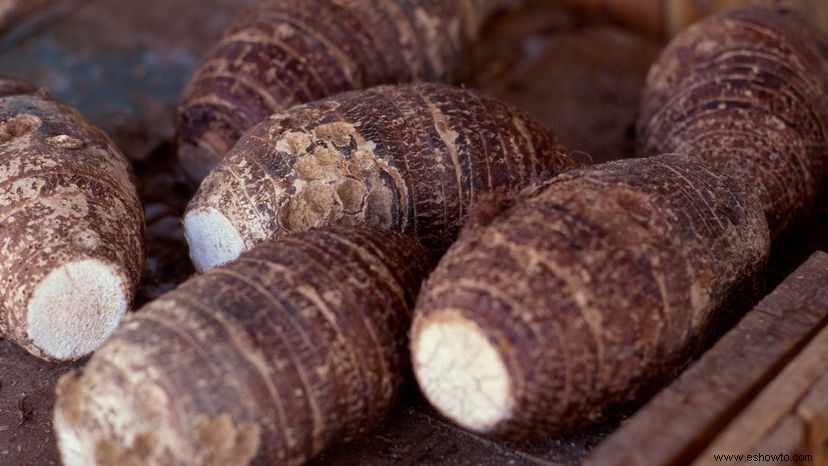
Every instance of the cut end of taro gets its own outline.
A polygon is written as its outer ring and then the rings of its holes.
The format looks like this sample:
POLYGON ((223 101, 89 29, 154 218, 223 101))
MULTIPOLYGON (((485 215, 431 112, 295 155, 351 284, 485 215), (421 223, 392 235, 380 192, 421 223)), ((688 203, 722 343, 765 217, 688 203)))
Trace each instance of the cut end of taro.
POLYGON ((102 345, 114 331, 125 314, 129 305, 128 289, 125 280, 125 274, 114 265, 97 259, 86 259, 67 263, 51 271, 35 288, 27 308, 27 331, 32 343, 49 358, 60 360, 76 359, 87 355, 102 345))
POLYGON ((412 341, 412 355, 416 376, 421 390, 432 404, 444 415, 466 429, 484 433, 490 431, 500 422, 510 417, 514 403, 512 381, 507 367, 499 350, 477 324, 455 312, 447 311, 429 315, 415 326, 415 334, 412 341))
MULTIPOLYGON (((75 370, 63 376, 59 381, 56 389, 57 395, 53 413, 53 427, 62 463, 66 466, 81 466, 105 464, 166 464, 152 454, 160 451, 160 440, 179 440, 157 424, 175 425, 170 408, 165 398, 156 396, 158 388, 141 376, 134 378, 125 375, 118 361, 107 360, 106 367, 96 366, 92 373, 104 374, 106 377, 86 377, 75 370), (135 402, 148 403, 140 410, 135 409, 135 402)), ((146 355, 140 352, 133 360, 146 355)))
POLYGON ((185 236, 190 248, 190 256, 196 269, 201 272, 232 262, 245 250, 243 239, 237 230, 226 216, 216 209, 212 208, 192 210, 185 214, 184 225, 185 236))

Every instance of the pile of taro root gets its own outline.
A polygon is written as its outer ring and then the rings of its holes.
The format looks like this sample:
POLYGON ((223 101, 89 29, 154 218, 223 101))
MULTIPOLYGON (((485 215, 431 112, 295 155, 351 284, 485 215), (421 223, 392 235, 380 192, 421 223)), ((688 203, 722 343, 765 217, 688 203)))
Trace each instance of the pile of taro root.
POLYGON ((819 0, 775 0, 718 2, 581 0, 10 0, 0 10, 0 465, 497 464, 577 465, 828 464, 828 89, 828 4, 819 0))

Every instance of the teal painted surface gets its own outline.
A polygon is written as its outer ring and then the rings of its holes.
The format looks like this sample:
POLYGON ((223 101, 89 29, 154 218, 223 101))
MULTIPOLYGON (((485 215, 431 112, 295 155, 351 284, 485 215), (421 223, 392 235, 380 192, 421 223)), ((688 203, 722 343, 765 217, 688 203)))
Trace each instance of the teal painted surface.
POLYGON ((153 149, 174 134, 175 107, 180 93, 199 58, 219 34, 234 12, 251 0, 78 0, 74 9, 67 5, 21 27, 0 43, 0 71, 32 82, 46 89, 61 101, 73 106, 107 131, 126 154, 133 160, 144 160, 153 149))

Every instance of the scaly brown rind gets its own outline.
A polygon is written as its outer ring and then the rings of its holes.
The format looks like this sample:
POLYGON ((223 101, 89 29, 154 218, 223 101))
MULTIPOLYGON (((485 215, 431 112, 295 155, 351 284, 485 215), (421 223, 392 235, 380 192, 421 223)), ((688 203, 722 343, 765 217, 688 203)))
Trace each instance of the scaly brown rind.
POLYGON ((319 0, 263 0, 246 9, 207 55, 192 77, 184 93, 179 111, 178 125, 179 157, 194 180, 201 180, 245 131, 272 114, 345 91, 362 89, 377 85, 420 81, 455 82, 461 78, 468 63, 469 46, 476 35, 483 20, 501 0, 418 1, 402 0, 339 1, 319 0))
POLYGON ((0 226, 0 284, 0 334, 38 356, 49 360, 49 355, 34 345, 27 331, 27 307, 35 288, 51 270, 76 260, 98 259, 123 273, 124 295, 129 303, 133 299, 144 263, 145 253, 143 213, 133 180, 129 162, 103 132, 72 109, 58 103, 29 84, 9 78, 0 80, 0 226))
POLYGON ((415 298, 421 281, 433 265, 429 252, 408 237, 382 229, 338 227, 311 231, 263 243, 233 263, 198 276, 129 317, 113 339, 95 354, 81 375, 68 376, 61 382, 56 411, 56 429, 64 459, 71 455, 72 445, 83 445, 84 453, 104 459, 116 453, 144 464, 303 464, 329 445, 342 443, 376 425, 392 405, 406 367, 405 342, 415 298), (73 444, 66 438, 82 438, 73 444))
POLYGON ((488 434, 519 437, 559 433, 593 423, 646 390, 688 357, 710 330, 720 306, 764 268, 769 248, 768 228, 758 200, 735 179, 689 156, 668 155, 651 158, 620 161, 563 174, 532 193, 486 226, 468 228, 448 252, 428 280, 418 301, 412 335, 414 349, 420 332, 432 315, 451 309, 482 328, 508 368, 514 403, 507 417, 484 431, 488 434))
POLYGON ((647 155, 675 152, 695 154, 711 163, 716 170, 729 170, 759 190, 774 238, 812 203, 828 170, 828 57, 825 39, 794 13, 783 13, 758 7, 750 7, 713 17, 688 29, 671 43, 651 69, 642 101, 641 116, 638 125, 640 154, 647 155))
POLYGON ((453 241, 475 202, 486 192, 514 193, 533 182, 544 180, 575 164, 551 133, 521 111, 466 90, 435 84, 402 86, 386 86, 343 94, 272 116, 249 131, 202 184, 188 207, 188 213, 213 208, 227 217, 243 239, 246 250, 268 237, 328 224, 368 224, 388 227, 414 236, 433 251, 442 252, 453 241))

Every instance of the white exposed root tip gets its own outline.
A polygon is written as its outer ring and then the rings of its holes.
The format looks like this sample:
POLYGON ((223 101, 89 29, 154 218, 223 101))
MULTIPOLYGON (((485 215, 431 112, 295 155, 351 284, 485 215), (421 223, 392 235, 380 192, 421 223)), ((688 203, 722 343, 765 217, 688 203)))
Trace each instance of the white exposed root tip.
POLYGON ((126 312, 129 304, 124 274, 112 264, 96 259, 85 259, 65 264, 51 271, 35 288, 27 308, 27 331, 32 343, 49 357, 60 360, 77 359, 90 353, 102 345, 114 331, 126 312))
POLYGON ((244 250, 244 242, 240 234, 227 217, 219 211, 213 208, 207 208, 187 212, 184 218, 184 233, 190 249, 190 256, 196 269, 201 272, 226 264, 236 259, 244 250))
POLYGON ((449 311, 430 315, 425 321, 421 322, 412 342, 412 354, 415 373, 422 392, 439 411, 464 428, 479 432, 487 432, 502 420, 510 416, 514 400, 512 394, 513 388, 508 370, 497 348, 489 341, 484 332, 478 325, 454 312, 449 311))

